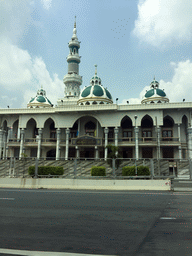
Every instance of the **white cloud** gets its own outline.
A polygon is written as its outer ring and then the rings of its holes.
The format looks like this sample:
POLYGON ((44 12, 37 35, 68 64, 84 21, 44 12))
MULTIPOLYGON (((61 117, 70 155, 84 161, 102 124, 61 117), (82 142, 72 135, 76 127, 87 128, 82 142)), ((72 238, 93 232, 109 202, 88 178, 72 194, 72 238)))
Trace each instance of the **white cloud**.
POLYGON ((47 97, 55 104, 58 98, 64 95, 63 90, 64 86, 62 80, 59 79, 57 74, 53 74, 53 79, 50 75, 42 58, 36 57, 31 57, 27 51, 22 49, 17 46, 12 44, 7 40, 3 40, 0 44, 0 48, 5 50, 0 51, 0 88, 4 93, 4 103, 1 102, 1 106, 6 105, 8 100, 5 96, 5 90, 9 96, 9 100, 11 103, 10 99, 16 96, 20 98, 18 102, 13 105, 19 107, 25 107, 30 99, 35 96, 37 91, 42 84, 47 93, 47 97), (31 89, 25 89, 29 87, 31 89))
POLYGON ((178 41, 180 42, 188 40, 192 37, 192 18, 191 20, 192 7, 191 0, 143 0, 138 2, 138 17, 135 23, 135 27, 132 33, 137 36, 140 40, 148 43, 155 46, 163 45, 168 42, 178 41))
POLYGON ((181 102, 185 97, 186 101, 191 101, 192 97, 192 89, 191 91, 192 85, 192 63, 190 60, 186 60, 178 63, 174 63, 176 65, 171 64, 174 68, 174 74, 172 79, 170 82, 166 82, 162 80, 160 80, 160 85, 162 89, 165 89, 165 91, 170 100, 170 102, 174 102, 178 101, 181 102))
MULTIPOLYGON (((170 101, 171 102, 180 102, 184 99, 187 101, 191 101, 192 97, 192 62, 189 60, 188 60, 176 63, 171 62, 170 65, 174 70, 174 74, 171 80, 171 81, 166 82, 163 80, 158 81, 160 85, 160 89, 164 89, 166 94, 170 101)), ((145 94, 146 90, 149 90, 149 86, 146 86, 141 92, 138 98, 134 98, 124 99, 121 104, 127 104, 127 101, 129 101, 129 104, 140 104, 142 99, 145 94)))
POLYGON ((42 4, 43 4, 44 8, 48 10, 51 6, 51 4, 52 0, 41 0, 42 4))

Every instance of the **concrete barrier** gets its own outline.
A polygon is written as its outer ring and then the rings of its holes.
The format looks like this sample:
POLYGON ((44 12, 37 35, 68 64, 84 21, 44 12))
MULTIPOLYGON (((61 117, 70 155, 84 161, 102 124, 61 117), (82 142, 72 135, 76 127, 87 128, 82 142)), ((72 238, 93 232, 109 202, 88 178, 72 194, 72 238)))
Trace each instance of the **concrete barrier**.
POLYGON ((104 190, 171 190, 171 180, 96 180, 74 179, 44 178, 37 179, 31 178, 10 178, 0 178, 0 188, 24 188, 37 189, 41 188, 54 189, 83 189, 104 190))

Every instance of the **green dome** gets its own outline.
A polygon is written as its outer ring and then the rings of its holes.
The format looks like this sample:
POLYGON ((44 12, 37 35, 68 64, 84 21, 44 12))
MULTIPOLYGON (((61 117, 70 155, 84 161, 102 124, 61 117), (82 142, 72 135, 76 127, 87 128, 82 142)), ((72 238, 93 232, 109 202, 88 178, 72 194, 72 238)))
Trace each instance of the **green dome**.
POLYGON ((160 89, 156 89, 156 93, 160 96, 165 97, 166 95, 164 91, 160 89))
POLYGON ((81 96, 82 97, 86 97, 90 94, 91 88, 93 86, 88 86, 90 87, 85 88, 82 93, 81 96))
POLYGON ((164 97, 166 96, 165 92, 163 90, 156 88, 158 89, 152 89, 146 92, 145 96, 146 98, 151 97, 155 94, 155 90, 156 90, 156 94, 159 96, 164 97))
POLYGON ((39 102, 46 102, 45 98, 42 96, 38 96, 36 100, 39 102))
POLYGON ((145 97, 148 97, 146 98, 153 96, 154 94, 154 89, 150 89, 152 90, 147 91, 145 95, 145 97))
POLYGON ((106 88, 105 90, 106 94, 109 99, 112 99, 112 97, 108 90, 106 88))
POLYGON ((101 86, 95 85, 94 87, 93 94, 96 96, 103 96, 103 94, 104 94, 102 89, 101 86))

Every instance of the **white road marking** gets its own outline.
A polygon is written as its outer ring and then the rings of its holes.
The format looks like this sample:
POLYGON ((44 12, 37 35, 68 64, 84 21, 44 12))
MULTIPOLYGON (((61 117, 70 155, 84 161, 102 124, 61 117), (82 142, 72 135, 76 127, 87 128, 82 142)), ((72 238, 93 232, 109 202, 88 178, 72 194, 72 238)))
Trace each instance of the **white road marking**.
MULTIPOLYGON (((43 252, 45 251, 41 252, 37 251, 21 250, 7 249, 0 249, 0 253, 9 253, 9 255, 14 254, 12 255, 17 255, 34 256, 54 256, 52 255, 57 256, 85 256, 83 255, 89 256, 93 256, 93 254, 76 253, 59 252, 43 252)), ((98 255, 94 254, 94 256, 106 256, 104 255, 100 255, 102 254, 98 255)), ((109 254, 108 256, 110 256, 109 254)))
POLYGON ((15 200, 15 198, 0 198, 0 200, 15 200))
POLYGON ((175 219, 177 218, 171 217, 162 217, 159 219, 175 219))
POLYGON ((192 181, 179 181, 179 183, 192 183, 192 181))

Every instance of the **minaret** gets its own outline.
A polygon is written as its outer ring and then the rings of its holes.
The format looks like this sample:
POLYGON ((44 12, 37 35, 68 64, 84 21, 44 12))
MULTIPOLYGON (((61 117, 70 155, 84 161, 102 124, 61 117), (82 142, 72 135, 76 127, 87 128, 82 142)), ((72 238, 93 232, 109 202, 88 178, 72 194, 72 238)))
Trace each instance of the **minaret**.
POLYGON ((73 33, 72 37, 68 44, 69 50, 69 54, 67 58, 68 66, 68 74, 64 76, 63 83, 64 81, 65 86, 65 90, 64 95, 65 93, 65 98, 70 98, 70 99, 74 98, 78 99, 80 94, 80 86, 82 83, 82 78, 79 74, 79 68, 80 58, 79 53, 80 43, 78 40, 76 33, 77 33, 76 26, 76 15, 75 18, 73 33))

